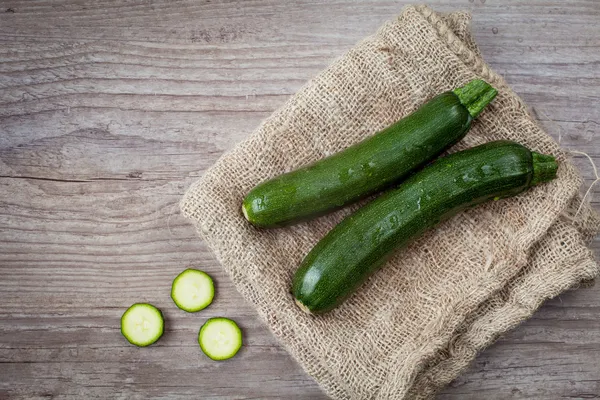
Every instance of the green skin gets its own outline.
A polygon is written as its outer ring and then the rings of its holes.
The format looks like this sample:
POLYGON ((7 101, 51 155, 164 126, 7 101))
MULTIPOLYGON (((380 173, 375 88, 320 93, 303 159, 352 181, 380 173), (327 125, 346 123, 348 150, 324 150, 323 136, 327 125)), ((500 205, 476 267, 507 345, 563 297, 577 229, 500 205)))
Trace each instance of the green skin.
POLYGON ((346 218, 329 232, 306 256, 294 277, 292 291, 301 308, 312 313, 321 313, 330 310, 338 305, 352 293, 393 254, 394 250, 404 247, 411 241, 438 224, 465 209, 489 200, 517 195, 533 185, 556 178, 557 164, 553 157, 531 152, 522 145, 508 141, 492 142, 441 158, 407 180, 397 188, 390 190, 346 218))
POLYGON ((483 81, 475 80, 461 88, 436 96, 413 113, 367 139, 344 150, 298 170, 284 174, 258 185, 243 200, 242 211, 247 220, 257 227, 275 227, 287 225, 318 216, 358 200, 383 189, 397 182, 435 158, 448 148, 463 138, 469 129, 472 121, 495 96, 497 91, 483 81))

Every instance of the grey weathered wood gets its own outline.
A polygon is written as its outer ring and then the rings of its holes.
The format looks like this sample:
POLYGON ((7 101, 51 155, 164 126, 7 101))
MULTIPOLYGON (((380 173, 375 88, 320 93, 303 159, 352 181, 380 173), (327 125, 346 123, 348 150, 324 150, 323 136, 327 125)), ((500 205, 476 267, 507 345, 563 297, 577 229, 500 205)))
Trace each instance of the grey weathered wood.
MULTIPOLYGON (((0 398, 178 398, 324 398, 317 386, 285 352, 234 289, 210 253, 178 211, 177 202, 188 185, 320 69, 400 10, 405 1, 334 2, 214 1, 0 0, 0 398), (195 343, 198 328, 207 317, 225 314, 239 321, 245 332, 245 346, 235 360, 215 364, 202 355, 195 343), (187 266, 200 266, 216 278, 218 294, 215 304, 199 315, 189 315, 175 309, 169 297, 170 280, 187 266), (122 310, 135 301, 149 301, 164 309, 168 330, 159 344, 142 350, 126 344, 118 330, 122 310)), ((545 127, 567 147, 587 152, 600 162, 600 3, 596 0, 436 1, 428 2, 440 10, 469 9, 474 13, 473 30, 487 61, 509 81, 535 111, 545 127)), ((467 373, 439 396, 443 399, 599 398, 600 390, 600 288, 572 291, 548 303, 531 319, 481 355, 467 373)), ((589 179, 593 172, 584 156, 574 158, 589 179)))

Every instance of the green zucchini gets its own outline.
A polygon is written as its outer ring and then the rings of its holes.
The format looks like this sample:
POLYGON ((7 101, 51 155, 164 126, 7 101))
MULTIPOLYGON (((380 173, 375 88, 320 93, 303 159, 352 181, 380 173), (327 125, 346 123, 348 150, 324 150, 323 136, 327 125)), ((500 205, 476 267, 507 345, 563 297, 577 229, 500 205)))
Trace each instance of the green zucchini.
POLYGON ((482 80, 473 80, 463 87, 436 96, 410 115, 359 143, 310 165, 259 184, 249 192, 243 201, 242 212, 248 221, 257 227, 274 227, 286 225, 320 215, 358 200, 393 184, 436 157, 446 149, 462 139, 470 127, 473 120, 497 94, 496 90, 482 80))
POLYGON ((507 141, 495 141, 441 158, 408 179, 396 188, 385 193, 347 217, 331 230, 309 253, 302 262, 293 279, 292 292, 298 304, 304 310, 315 314, 331 310, 358 288, 367 278, 381 266, 392 253, 440 222, 467 208, 489 200, 517 195, 532 186, 555 178, 558 167, 554 157, 533 152, 518 143, 507 141))

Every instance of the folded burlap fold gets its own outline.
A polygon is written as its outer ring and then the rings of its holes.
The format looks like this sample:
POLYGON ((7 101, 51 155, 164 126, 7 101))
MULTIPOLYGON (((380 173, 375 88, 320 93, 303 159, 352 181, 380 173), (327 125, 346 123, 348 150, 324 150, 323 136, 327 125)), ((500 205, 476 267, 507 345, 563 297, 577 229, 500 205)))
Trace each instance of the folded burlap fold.
POLYGON ((441 15, 424 6, 409 6, 395 19, 382 26, 376 34, 365 39, 304 86, 246 140, 224 156, 189 189, 181 203, 182 213, 193 220, 202 236, 239 289, 284 346, 331 397, 339 399, 386 399, 429 398, 463 371, 476 354, 503 333, 529 317, 543 301, 598 274, 598 268, 585 244, 600 229, 600 218, 586 205, 576 212, 581 200, 577 193, 582 180, 557 143, 538 127, 517 95, 483 61, 468 28, 470 17, 466 12, 441 15), (340 307, 322 316, 308 316, 297 307, 289 291, 293 274, 303 257, 329 229, 361 204, 286 229, 258 230, 246 223, 240 208, 243 197, 255 184, 343 149, 412 112, 433 95, 459 86, 480 76, 499 90, 498 98, 480 115, 465 139, 450 151, 455 151, 496 139, 513 139, 538 152, 554 154, 560 162, 558 178, 515 198, 492 202, 454 217, 401 251, 340 307))

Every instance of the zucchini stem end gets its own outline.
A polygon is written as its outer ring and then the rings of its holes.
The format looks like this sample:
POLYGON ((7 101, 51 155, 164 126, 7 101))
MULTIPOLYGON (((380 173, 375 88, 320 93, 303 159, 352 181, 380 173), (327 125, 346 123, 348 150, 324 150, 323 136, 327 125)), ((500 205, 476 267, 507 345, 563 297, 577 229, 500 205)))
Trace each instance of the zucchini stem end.
POLYGON ((486 82, 480 79, 475 79, 463 86, 452 91, 458 97, 460 101, 467 110, 473 119, 477 118, 486 106, 495 98, 498 93, 496 89, 486 82))
POLYGON ((530 186, 532 186, 555 179, 557 174, 558 165, 554 156, 542 154, 536 152, 532 152, 533 164, 533 176, 531 181, 530 186))

